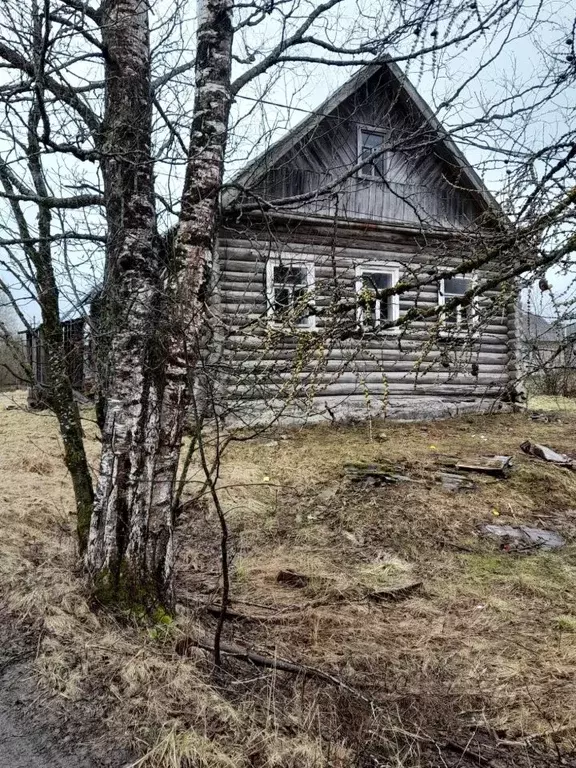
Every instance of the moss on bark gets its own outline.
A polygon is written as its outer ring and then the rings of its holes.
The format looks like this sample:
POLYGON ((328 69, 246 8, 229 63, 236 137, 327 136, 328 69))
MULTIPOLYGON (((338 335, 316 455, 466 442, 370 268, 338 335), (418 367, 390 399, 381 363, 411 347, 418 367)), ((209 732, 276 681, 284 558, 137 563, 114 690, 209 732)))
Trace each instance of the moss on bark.
POLYGON ((112 610, 127 614, 131 617, 139 620, 146 619, 154 623, 164 623, 174 615, 173 599, 171 595, 162 594, 154 580, 143 575, 140 569, 132 567, 125 559, 118 569, 104 568, 93 578, 92 585, 93 596, 101 605, 112 610))

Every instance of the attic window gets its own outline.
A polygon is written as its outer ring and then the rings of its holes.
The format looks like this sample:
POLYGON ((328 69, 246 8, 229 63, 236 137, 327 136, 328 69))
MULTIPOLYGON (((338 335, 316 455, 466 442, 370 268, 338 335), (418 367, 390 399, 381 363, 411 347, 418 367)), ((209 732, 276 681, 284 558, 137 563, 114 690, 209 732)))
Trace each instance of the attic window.
POLYGON ((313 312, 314 266, 313 262, 270 259, 267 265, 266 284, 268 315, 274 322, 296 326, 310 329, 315 327, 315 317, 313 312))
MULTIPOLYGON (((442 280, 439 287, 438 299, 438 303, 442 306, 449 303, 453 299, 462 297, 474 287, 474 279, 470 276, 462 275, 458 275, 451 278, 447 278, 442 280)), ((467 331, 473 323, 475 311, 474 302, 464 306, 459 305, 448 311, 443 311, 443 320, 447 327, 459 331, 467 331)))
MULTIPOLYGON (((358 135, 358 162, 366 160, 379 150, 382 150, 385 135, 381 132, 365 128, 360 128, 358 135)), ((361 169, 360 174, 363 178, 383 179, 386 171, 386 152, 383 152, 371 160, 361 169)))
MULTIPOLYGON (((369 264, 357 267, 356 274, 357 316, 358 322, 361 327, 366 329, 377 330, 384 324, 396 321, 399 316, 399 295, 392 295, 380 298, 382 292, 395 286, 398 281, 399 273, 398 268, 379 264, 369 264)), ((397 330, 393 327, 387 330, 391 331, 397 330)))

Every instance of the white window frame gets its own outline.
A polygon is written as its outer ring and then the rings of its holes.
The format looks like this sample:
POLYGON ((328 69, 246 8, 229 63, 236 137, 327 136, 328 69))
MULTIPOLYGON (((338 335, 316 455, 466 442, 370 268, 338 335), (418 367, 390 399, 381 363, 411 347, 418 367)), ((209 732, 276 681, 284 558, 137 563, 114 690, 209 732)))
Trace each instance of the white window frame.
MULTIPOLYGON (((459 335, 464 335, 470 333, 476 334, 477 330, 476 326, 477 314, 477 297, 474 297, 471 303, 468 305, 470 309, 470 320, 468 328, 462 328, 462 322, 461 315, 462 305, 457 305, 456 310, 457 320, 453 327, 453 332, 459 335)), ((470 281, 470 287, 473 288, 477 285, 477 277, 476 273, 458 273, 453 275, 451 279, 464 279, 470 281)), ((446 306, 445 280, 443 277, 438 284, 438 306, 446 306)), ((441 319, 445 329, 447 326, 446 319, 443 312, 441 319)), ((447 298, 455 298, 461 294, 454 294, 450 293, 447 298)))
MULTIPOLYGON (((304 269, 306 273, 306 279, 307 291, 312 295, 309 304, 313 309, 315 306, 314 289, 315 291, 315 257, 310 254, 287 254, 280 256, 271 256, 267 259, 266 266, 266 292, 267 314, 268 319, 275 327, 281 327, 282 324, 275 315, 274 308, 274 268, 280 266, 285 265, 304 269)), ((302 323, 295 323, 295 327, 299 329, 311 331, 316 330, 316 314, 311 311, 302 323)))
MULTIPOLYGON (((362 291, 364 286, 363 275, 367 273, 390 274, 392 277, 392 288, 399 282, 400 270, 400 265, 388 262, 366 262, 356 266, 356 273, 355 288, 356 296, 359 296, 362 291)), ((377 298, 375 309, 375 318, 374 331, 378 331, 385 334, 393 334, 399 332, 399 327, 395 326, 379 331, 380 327, 381 313, 381 300, 377 298)), ((391 318, 386 322, 394 322, 398 320, 400 315, 400 298, 398 294, 394 294, 388 297, 389 305, 391 309, 391 318)), ((356 311, 358 325, 364 329, 364 311, 358 303, 356 311)))
MULTIPOLYGON (((386 134, 384 130, 367 125, 359 125, 357 132, 357 163, 362 162, 362 153, 363 149, 362 132, 380 135, 384 141, 386 134)), ((372 163, 368 162, 361 167, 358 172, 360 177, 367 180, 383 180, 372 163)), ((384 175, 386 175, 389 163, 386 150, 379 157, 382 161, 384 168, 384 175)))

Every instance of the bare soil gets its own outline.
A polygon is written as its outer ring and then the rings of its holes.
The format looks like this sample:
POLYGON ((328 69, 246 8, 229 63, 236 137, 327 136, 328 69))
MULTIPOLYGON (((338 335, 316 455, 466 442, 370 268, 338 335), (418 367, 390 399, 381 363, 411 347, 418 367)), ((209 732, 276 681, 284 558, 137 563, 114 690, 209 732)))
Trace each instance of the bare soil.
POLYGON ((73 712, 66 702, 54 697, 53 693, 42 686, 33 663, 36 650, 33 633, 21 625, 18 632, 10 629, 11 623, 3 614, 0 635, 0 768, 120 768, 127 765, 130 757, 127 751, 107 740, 102 722, 87 723, 78 712, 73 712))

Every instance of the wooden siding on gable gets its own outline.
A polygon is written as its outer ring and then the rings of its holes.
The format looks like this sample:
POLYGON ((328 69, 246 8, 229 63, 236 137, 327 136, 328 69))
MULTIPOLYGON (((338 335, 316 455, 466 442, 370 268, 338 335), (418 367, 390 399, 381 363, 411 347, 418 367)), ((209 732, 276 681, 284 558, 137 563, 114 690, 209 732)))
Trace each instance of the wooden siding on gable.
POLYGON ((472 223, 474 215, 474 204, 443 179, 436 180, 435 184, 427 186, 413 183, 385 181, 361 178, 357 174, 348 178, 328 193, 321 191, 328 185, 332 185, 336 178, 335 174, 330 174, 284 166, 268 172, 264 183, 256 192, 267 200, 276 200, 314 192, 314 198, 302 203, 296 202, 285 208, 318 215, 348 219, 359 219, 416 225, 420 224, 441 228, 452 226, 462 226, 472 223))
POLYGON ((270 201, 313 193, 312 200, 294 202, 284 208, 317 215, 397 223, 420 224, 442 228, 467 226, 483 212, 471 191, 464 186, 458 170, 441 159, 437 151, 438 140, 409 106, 405 105, 386 72, 379 72, 351 95, 278 161, 270 166, 252 188, 253 192, 270 201), (365 178, 359 171, 346 175, 358 162, 359 146, 359 132, 363 127, 380 131, 387 147, 384 178, 365 178))

